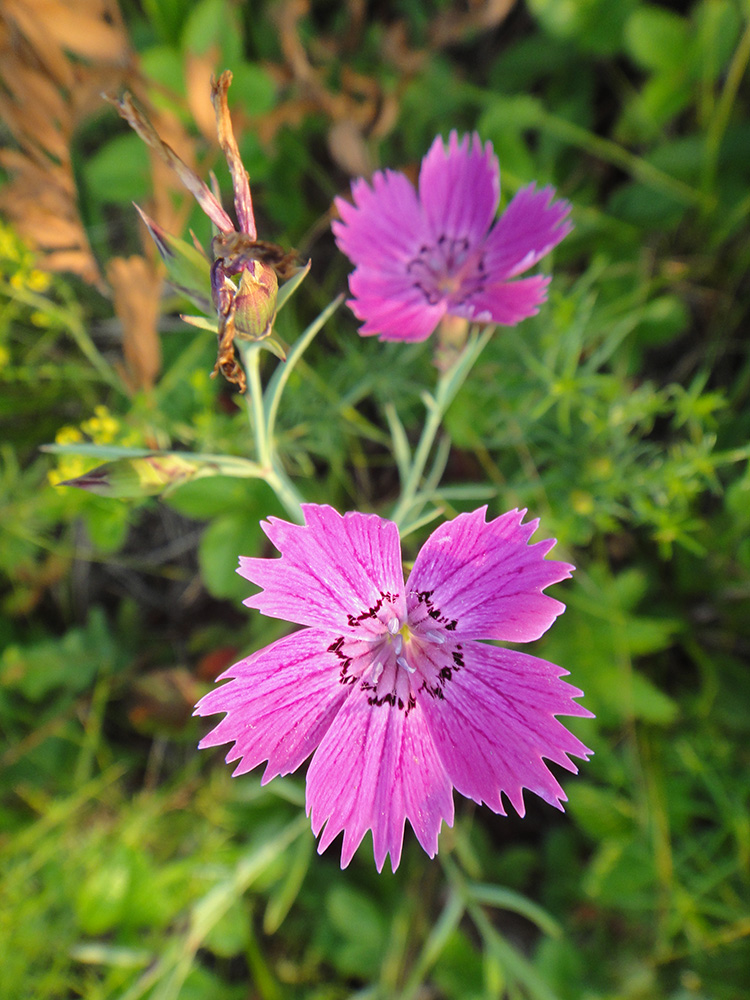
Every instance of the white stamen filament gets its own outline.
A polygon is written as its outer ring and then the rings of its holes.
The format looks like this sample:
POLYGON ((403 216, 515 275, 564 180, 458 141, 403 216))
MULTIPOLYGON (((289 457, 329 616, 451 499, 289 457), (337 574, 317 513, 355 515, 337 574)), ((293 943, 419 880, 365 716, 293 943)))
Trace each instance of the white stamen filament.
POLYGON ((411 665, 405 657, 399 654, 396 658, 396 663, 405 670, 409 673, 415 673, 415 667, 411 665))

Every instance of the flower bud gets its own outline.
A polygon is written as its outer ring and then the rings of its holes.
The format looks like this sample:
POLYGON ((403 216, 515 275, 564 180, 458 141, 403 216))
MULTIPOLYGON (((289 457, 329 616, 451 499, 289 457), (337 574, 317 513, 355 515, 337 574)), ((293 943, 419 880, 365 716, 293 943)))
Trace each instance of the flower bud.
POLYGON ((75 478, 58 483, 59 486, 73 486, 101 496, 113 498, 137 498, 156 495, 182 484, 195 476, 199 466, 194 460, 185 459, 173 454, 156 454, 143 457, 111 461, 75 478))
POLYGON ((270 335, 275 317, 278 288, 278 280, 274 269, 259 261, 250 261, 240 274, 238 287, 234 302, 234 323, 237 335, 242 338, 255 341, 264 339, 270 335))

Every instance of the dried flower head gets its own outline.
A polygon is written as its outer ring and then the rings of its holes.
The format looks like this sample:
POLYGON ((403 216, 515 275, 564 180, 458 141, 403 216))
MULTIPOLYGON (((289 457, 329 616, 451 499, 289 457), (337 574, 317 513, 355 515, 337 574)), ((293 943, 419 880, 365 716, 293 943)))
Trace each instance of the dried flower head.
MULTIPOLYGON (((212 81, 212 99, 216 117, 218 138, 232 177, 237 228, 214 193, 159 135, 128 94, 111 102, 136 132, 177 174, 184 185, 192 194, 218 231, 212 242, 213 261, 210 266, 210 297, 217 314, 219 347, 214 374, 219 371, 243 393, 246 387, 245 375, 235 356, 234 336, 255 341, 265 340, 271 350, 279 351, 279 345, 271 340, 279 278, 286 281, 297 269, 298 259, 295 251, 287 252, 273 243, 258 241, 248 174, 242 164, 229 113, 227 93, 233 75, 226 71, 212 81)), ((205 295, 205 268, 201 266, 200 253, 182 241, 168 235, 151 218, 139 210, 176 285, 202 307, 205 295)))

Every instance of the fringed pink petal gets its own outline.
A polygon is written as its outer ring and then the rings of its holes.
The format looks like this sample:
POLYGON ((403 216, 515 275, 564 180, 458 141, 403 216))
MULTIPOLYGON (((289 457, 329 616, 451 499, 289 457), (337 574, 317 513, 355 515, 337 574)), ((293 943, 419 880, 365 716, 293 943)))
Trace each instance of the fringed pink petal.
POLYGON ((469 640, 454 647, 440 646, 431 652, 433 674, 443 661, 444 678, 439 695, 425 686, 417 696, 441 760, 456 791, 505 815, 501 794, 505 794, 519 815, 524 816, 523 788, 528 789, 559 809, 567 798, 555 777, 549 772, 544 759, 550 760, 577 774, 569 755, 586 759, 591 752, 554 717, 560 715, 591 717, 591 713, 573 700, 583 693, 559 678, 568 672, 553 664, 521 652, 504 649, 469 640), (451 653, 458 651, 460 667, 451 653))
POLYGON ((249 607, 259 609, 263 614, 293 622, 335 630, 355 628, 363 633, 384 631, 380 620, 389 609, 401 618, 405 610, 399 534, 396 525, 377 516, 354 512, 340 515, 328 505, 305 504, 302 508, 306 524, 301 526, 273 517, 262 524, 264 531, 282 555, 277 559, 241 557, 238 573, 264 589, 243 602, 249 607))
POLYGON ((229 682, 212 690, 199 701, 194 714, 204 716, 225 712, 227 716, 198 744, 202 748, 234 742, 226 757, 227 762, 240 760, 233 774, 241 774, 251 770, 264 760, 269 761, 263 776, 263 784, 277 775, 290 773, 297 769, 319 744, 351 689, 340 682, 341 660, 327 649, 336 638, 331 633, 315 629, 304 629, 275 642, 229 668, 220 679, 232 678, 229 682))
POLYGON ((350 275, 349 285, 354 297, 348 303, 354 314, 365 322, 359 332, 363 335, 379 334, 382 340, 422 341, 430 335, 445 314, 447 305, 445 300, 433 305, 428 305, 422 293, 404 281, 390 280, 387 276, 377 275, 368 270, 357 269, 350 275))
POLYGON ((565 237, 572 230, 572 224, 566 219, 572 206, 565 200, 554 200, 555 189, 549 186, 538 190, 532 183, 516 194, 492 230, 485 244, 485 264, 487 271, 495 280, 509 278, 521 273, 534 265, 565 237))
POLYGON ((454 820, 451 786, 429 734, 419 705, 406 712, 388 704, 372 705, 368 702, 369 693, 358 686, 346 701, 312 759, 307 778, 307 804, 316 836, 324 826, 318 849, 324 851, 340 832, 344 832, 341 862, 342 868, 348 865, 368 829, 372 831, 376 866, 380 871, 389 853, 394 872, 400 862, 405 820, 409 821, 422 847, 432 858, 437 850, 438 833, 443 820, 450 826, 454 820))
POLYGON ((494 323, 505 325, 514 325, 523 320, 538 313, 541 305, 546 299, 547 288, 550 280, 548 276, 536 275, 531 277, 509 281, 501 281, 488 286, 481 292, 472 294, 458 305, 448 307, 451 312, 473 322, 494 323))
POLYGON ((451 637, 504 640, 518 642, 531 641, 541 636, 564 609, 562 603, 542 593, 547 586, 569 577, 573 566, 544 558, 556 542, 547 539, 529 546, 528 542, 539 521, 522 522, 525 511, 513 510, 489 522, 485 522, 486 506, 471 513, 462 514, 437 528, 430 536, 418 555, 406 586, 409 612, 420 602, 430 609, 430 616, 450 632, 451 637))
POLYGON ((384 259, 400 260, 411 257, 422 240, 429 235, 414 187, 404 174, 387 170, 373 174, 372 187, 364 180, 355 181, 352 186, 353 204, 340 197, 334 200, 342 221, 335 220, 332 226, 337 244, 355 265, 381 267, 384 259))
POLYGON ((422 162, 419 180, 419 196, 434 241, 442 236, 450 238, 467 238, 470 244, 478 245, 483 239, 495 216, 500 195, 499 167, 490 142, 483 147, 478 134, 466 135, 459 141, 456 131, 451 131, 447 151, 441 137, 437 137, 422 162))

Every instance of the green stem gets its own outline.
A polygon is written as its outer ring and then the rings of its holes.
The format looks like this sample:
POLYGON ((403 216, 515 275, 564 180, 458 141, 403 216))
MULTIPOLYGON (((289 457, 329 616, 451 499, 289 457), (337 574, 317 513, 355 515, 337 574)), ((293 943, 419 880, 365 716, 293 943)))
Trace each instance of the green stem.
POLYGON ((275 450, 275 422, 283 391, 296 364, 323 325, 343 301, 343 296, 338 296, 307 328, 292 348, 286 361, 279 364, 264 393, 260 376, 260 358, 263 344, 239 340, 235 341, 248 379, 248 390, 246 394, 246 406, 254 437, 257 461, 263 469, 263 477, 287 512, 296 521, 301 524, 302 516, 300 507, 303 499, 284 470, 275 450))
POLYGON ((427 411, 427 419, 399 500, 391 515, 391 519, 401 526, 414 506, 422 477, 438 431, 447 410, 494 331, 494 326, 489 326, 480 334, 476 329, 471 332, 465 348, 454 364, 439 378, 435 396, 425 395, 424 400, 427 411))
POLYGON ((703 182, 705 195, 711 195, 715 185, 719 152, 736 96, 750 60, 750 21, 746 27, 730 63, 724 86, 708 127, 706 139, 706 155, 703 182))
POLYGON ((259 343, 236 341, 248 380, 248 389, 245 397, 249 421, 252 428, 255 444, 256 458, 263 471, 262 477, 271 488, 279 501, 292 519, 298 523, 302 523, 301 505, 303 500, 284 470, 275 452, 273 435, 269 431, 268 419, 269 409, 265 403, 260 376, 260 357, 262 348, 259 343))
POLYGON ((543 978, 528 959, 504 938, 489 918, 475 897, 470 886, 461 870, 450 856, 444 854, 440 859, 452 893, 460 899, 480 936, 485 950, 488 954, 494 956, 508 981, 508 987, 519 985, 523 988, 523 993, 533 1000, 560 1000, 559 996, 551 990, 543 978))
POLYGON ((245 403, 255 443, 256 460, 263 468, 271 466, 271 447, 268 438, 264 411, 262 386, 260 376, 260 362, 261 348, 259 344, 245 341, 235 341, 248 379, 248 386, 245 396, 245 403))
POLYGON ((413 1000, 420 992, 427 974, 437 961, 447 945, 450 938, 458 926, 465 912, 465 903, 460 894, 451 887, 443 910, 433 925, 420 953, 412 965, 411 970, 400 995, 400 1000, 413 1000))
POLYGON ((283 469, 276 462, 274 467, 268 471, 264 478, 275 494, 277 498, 291 518, 298 523, 303 523, 303 518, 301 510, 301 506, 305 501, 283 469))
POLYGON ((296 365, 318 332, 343 301, 344 296, 339 294, 319 315, 306 329, 292 347, 286 361, 278 366, 268 385, 264 400, 266 431, 269 441, 273 438, 277 413, 283 391, 296 365))

